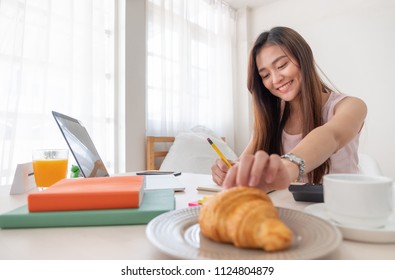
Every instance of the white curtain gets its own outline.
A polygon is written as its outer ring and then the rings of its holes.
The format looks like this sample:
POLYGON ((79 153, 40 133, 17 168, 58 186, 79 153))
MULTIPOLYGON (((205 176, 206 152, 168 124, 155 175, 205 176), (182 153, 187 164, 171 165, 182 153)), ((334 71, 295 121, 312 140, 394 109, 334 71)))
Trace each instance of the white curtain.
POLYGON ((188 130, 196 125, 203 125, 211 129, 219 135, 226 137, 228 142, 233 143, 234 130, 233 119, 233 91, 235 87, 233 73, 235 65, 235 40, 236 24, 235 11, 222 1, 199 0, 195 1, 183 0, 149 0, 147 4, 148 37, 147 48, 147 135, 175 135, 179 132, 188 130))
MULTIPOLYGON (((31 150, 35 148, 62 148, 67 146, 51 114, 52 109, 81 120, 85 125, 110 173, 114 165, 114 101, 113 60, 114 0, 0 0, 0 150, 1 184, 11 184, 17 164, 31 161, 31 150)), ((70 154, 70 163, 76 162, 70 154)))

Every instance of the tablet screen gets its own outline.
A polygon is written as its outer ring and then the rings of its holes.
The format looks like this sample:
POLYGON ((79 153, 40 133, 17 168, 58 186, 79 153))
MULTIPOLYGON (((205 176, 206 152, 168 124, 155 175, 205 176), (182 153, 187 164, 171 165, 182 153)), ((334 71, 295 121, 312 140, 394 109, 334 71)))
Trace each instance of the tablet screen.
POLYGON ((79 120, 70 117, 53 111, 53 115, 69 147, 84 177, 102 177, 109 176, 105 166, 98 153, 93 142, 86 129, 79 120))

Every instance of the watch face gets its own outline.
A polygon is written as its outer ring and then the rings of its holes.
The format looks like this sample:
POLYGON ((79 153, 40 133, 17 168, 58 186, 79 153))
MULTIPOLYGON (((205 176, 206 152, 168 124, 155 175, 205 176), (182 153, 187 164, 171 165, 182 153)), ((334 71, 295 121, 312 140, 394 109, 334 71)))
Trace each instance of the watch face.
POLYGON ((287 154, 284 156, 288 156, 285 158, 287 158, 292 161, 298 164, 299 165, 304 164, 304 160, 301 158, 293 154, 287 154))
POLYGON ((302 162, 302 159, 297 157, 298 156, 292 155, 292 159, 299 164, 303 163, 302 162))
POLYGON ((291 153, 287 154, 284 155, 280 157, 283 158, 284 158, 298 165, 299 169, 299 175, 297 180, 300 182, 302 179, 304 175, 305 164, 303 159, 291 153))

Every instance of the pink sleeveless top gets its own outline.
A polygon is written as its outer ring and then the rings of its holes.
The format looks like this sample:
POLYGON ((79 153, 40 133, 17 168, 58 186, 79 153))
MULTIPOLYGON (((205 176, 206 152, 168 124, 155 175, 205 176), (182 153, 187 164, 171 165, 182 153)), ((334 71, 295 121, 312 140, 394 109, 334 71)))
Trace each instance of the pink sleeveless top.
MULTIPOLYGON (((330 157, 331 161, 331 167, 329 173, 359 173, 358 160, 359 133, 347 144, 344 147, 340 149, 330 157)), ((335 105, 340 101, 348 95, 332 92, 329 97, 323 108, 322 115, 324 123, 328 122, 333 116, 334 110, 335 105)), ((302 139, 302 134, 291 135, 283 131, 282 138, 283 145, 285 154, 287 153, 295 147, 302 139)), ((306 181, 307 177, 306 178, 302 181, 306 181)))

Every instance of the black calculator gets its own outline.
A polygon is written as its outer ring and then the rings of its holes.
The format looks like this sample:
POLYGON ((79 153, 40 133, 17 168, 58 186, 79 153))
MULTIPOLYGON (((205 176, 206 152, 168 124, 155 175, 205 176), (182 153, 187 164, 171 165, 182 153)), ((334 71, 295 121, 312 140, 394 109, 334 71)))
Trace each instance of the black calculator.
POLYGON ((311 184, 307 183, 305 184, 291 184, 288 189, 292 193, 295 200, 296 201, 315 202, 319 203, 320 202, 324 202, 323 188, 322 184, 311 184))

